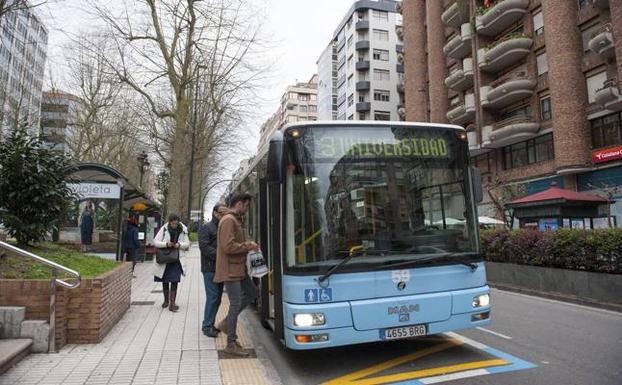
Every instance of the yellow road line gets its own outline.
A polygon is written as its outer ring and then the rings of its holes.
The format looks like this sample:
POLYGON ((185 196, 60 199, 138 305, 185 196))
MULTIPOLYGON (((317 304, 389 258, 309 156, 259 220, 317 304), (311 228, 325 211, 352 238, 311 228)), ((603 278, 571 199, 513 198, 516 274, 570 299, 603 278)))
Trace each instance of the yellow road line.
POLYGON ((421 370, 373 378, 353 381, 349 384, 355 385, 377 385, 428 377, 453 373, 469 370, 478 369, 495 366, 505 365, 509 363, 508 361, 501 359, 480 361, 435 368, 421 370))
POLYGON ((458 340, 453 339, 444 343, 422 350, 418 352, 399 357, 344 376, 324 383, 322 385, 334 385, 359 383, 357 380, 383 371, 423 357, 432 354, 463 344, 463 342, 458 340))

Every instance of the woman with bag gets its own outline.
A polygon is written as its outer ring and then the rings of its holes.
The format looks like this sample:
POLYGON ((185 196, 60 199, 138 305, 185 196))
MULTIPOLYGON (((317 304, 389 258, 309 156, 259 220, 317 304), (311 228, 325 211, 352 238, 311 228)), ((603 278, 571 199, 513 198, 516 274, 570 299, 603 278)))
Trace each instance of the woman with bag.
POLYGON ((175 214, 171 214, 168 219, 168 223, 164 224, 155 236, 154 243, 156 248, 156 256, 154 259, 154 282, 162 282, 164 301, 161 307, 165 308, 168 307, 170 311, 175 312, 180 308, 175 303, 178 285, 184 272, 181 259, 185 255, 185 251, 189 249, 190 243, 187 227, 180 222, 179 216, 175 214))

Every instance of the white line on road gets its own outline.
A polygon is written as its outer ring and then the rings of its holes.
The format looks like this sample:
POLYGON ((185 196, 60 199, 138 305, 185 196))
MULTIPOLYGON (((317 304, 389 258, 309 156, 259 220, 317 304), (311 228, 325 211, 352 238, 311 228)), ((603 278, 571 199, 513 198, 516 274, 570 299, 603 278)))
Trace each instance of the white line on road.
POLYGON ((513 338, 504 334, 480 327, 476 327, 476 329, 489 333, 494 335, 505 339, 510 340, 513 338))
POLYGON ((483 369, 475 369, 477 370, 472 370, 449 374, 447 375, 442 375, 438 376, 419 379, 419 382, 426 384, 431 384, 461 379, 472 377, 485 375, 490 374, 487 370, 483 369))

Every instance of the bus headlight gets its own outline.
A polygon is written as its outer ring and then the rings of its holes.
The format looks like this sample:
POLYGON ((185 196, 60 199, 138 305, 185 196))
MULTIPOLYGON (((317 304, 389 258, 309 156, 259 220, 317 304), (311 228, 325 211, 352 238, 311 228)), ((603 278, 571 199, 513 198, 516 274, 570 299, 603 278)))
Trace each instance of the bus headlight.
POLYGON ((294 325, 301 327, 320 326, 325 324, 325 315, 322 313, 304 313, 300 314, 294 314, 294 325))
POLYGON ((473 298, 473 307, 475 308, 489 306, 490 304, 490 299, 488 294, 484 294, 473 298))

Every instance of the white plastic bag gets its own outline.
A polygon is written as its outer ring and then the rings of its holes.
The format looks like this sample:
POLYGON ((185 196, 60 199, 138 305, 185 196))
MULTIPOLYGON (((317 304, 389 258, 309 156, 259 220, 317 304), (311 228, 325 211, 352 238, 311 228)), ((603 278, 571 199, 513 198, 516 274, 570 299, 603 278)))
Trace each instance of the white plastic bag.
POLYGON ((260 278, 264 276, 268 273, 268 269, 265 260, 261 251, 250 251, 247 255, 247 266, 248 272, 250 277, 255 278, 260 278))

